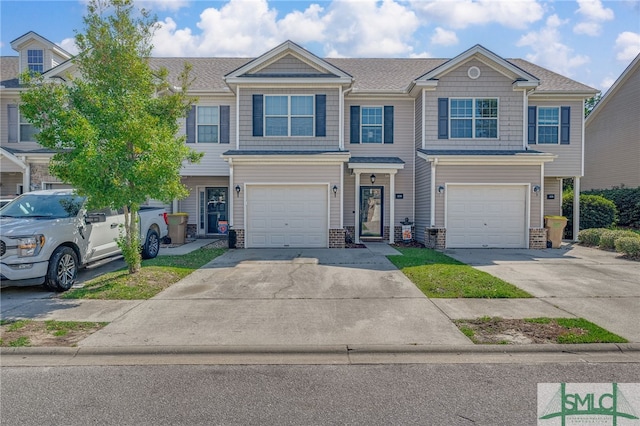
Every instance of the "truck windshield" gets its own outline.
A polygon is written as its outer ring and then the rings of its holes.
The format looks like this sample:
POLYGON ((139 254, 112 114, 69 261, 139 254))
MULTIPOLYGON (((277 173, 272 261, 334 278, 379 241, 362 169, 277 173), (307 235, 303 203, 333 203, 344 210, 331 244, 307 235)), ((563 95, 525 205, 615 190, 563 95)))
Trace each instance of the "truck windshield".
POLYGON ((76 195, 66 194, 42 195, 32 194, 24 194, 3 207, 0 211, 0 216, 4 217, 25 218, 60 218, 75 217, 80 210, 84 202, 85 198, 76 195))

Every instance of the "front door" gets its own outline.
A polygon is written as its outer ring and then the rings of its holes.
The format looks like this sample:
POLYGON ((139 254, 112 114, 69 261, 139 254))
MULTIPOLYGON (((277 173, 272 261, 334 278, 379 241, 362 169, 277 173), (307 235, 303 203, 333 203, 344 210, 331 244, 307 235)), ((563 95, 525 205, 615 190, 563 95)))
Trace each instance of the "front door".
POLYGON ((367 186, 365 187, 360 187, 360 237, 383 238, 383 186, 367 186))
POLYGON ((228 213, 227 209, 228 193, 228 188, 218 187, 207 187, 205 190, 205 197, 204 210, 203 214, 206 234, 226 234, 228 231, 228 213))

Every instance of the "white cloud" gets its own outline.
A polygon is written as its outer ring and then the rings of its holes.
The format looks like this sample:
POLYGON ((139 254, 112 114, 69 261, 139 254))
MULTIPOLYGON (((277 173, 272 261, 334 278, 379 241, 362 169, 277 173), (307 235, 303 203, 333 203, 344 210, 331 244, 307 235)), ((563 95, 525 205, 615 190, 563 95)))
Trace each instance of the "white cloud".
POLYGON ((608 76, 601 81, 599 87, 603 94, 613 85, 616 80, 616 78, 608 76))
POLYGON ((63 49, 73 55, 75 55, 79 53, 79 49, 77 47, 75 42, 75 38, 66 38, 61 41, 61 42, 57 44, 63 49))
POLYGON ((617 51, 616 58, 621 61, 628 62, 634 59, 640 52, 640 33, 628 32, 628 31, 619 34, 616 40, 615 45, 615 50, 617 51))
POLYGON ((261 54, 287 39, 300 43, 324 43, 325 55, 334 57, 345 56, 407 56, 415 54, 411 45, 413 35, 420 26, 420 22, 412 11, 395 0, 360 0, 356 1, 334 0, 325 8, 317 4, 311 4, 304 11, 294 10, 278 20, 277 2, 264 0, 231 0, 219 8, 210 7, 202 11, 196 28, 178 28, 176 22, 170 17, 165 18, 154 37, 154 55, 161 56, 255 56, 261 54))
POLYGON ((587 19, 593 21, 606 21, 614 19, 614 14, 613 10, 608 8, 604 8, 600 0, 576 0, 579 5, 579 9, 575 12, 583 15, 587 19))
POLYGON ((400 56, 407 56, 414 53, 411 45, 413 33, 420 27, 420 23, 414 12, 394 0, 385 0, 380 4, 375 0, 361 0, 356 2, 344 0, 333 0, 324 19, 326 23, 326 35, 325 54, 332 57, 345 56, 373 56, 377 57, 400 56))
POLYGON ((583 34, 591 36, 597 36, 601 34, 602 30, 602 22, 612 20, 614 19, 614 13, 612 9, 604 8, 600 0, 577 0, 579 7, 576 13, 582 15, 586 20, 575 25, 573 29, 574 33, 579 34, 583 34))
POLYGON ((527 60, 552 70, 558 73, 569 76, 573 74, 572 70, 582 66, 590 61, 589 57, 577 54, 568 46, 562 43, 559 28, 566 24, 569 20, 561 20, 558 16, 554 14, 547 19, 545 26, 538 31, 532 31, 521 37, 517 44, 518 47, 529 46, 533 51, 533 53, 526 55, 527 60))
POLYGON ((455 32, 446 30, 440 27, 437 27, 434 32, 430 40, 431 44, 438 45, 446 46, 455 45, 459 42, 458 38, 455 32))
POLYGON ((492 23, 498 23, 510 28, 525 28, 530 24, 543 18, 544 8, 535 0, 521 0, 517 1, 497 0, 435 0, 431 1, 417 0, 411 0, 410 4, 424 19, 434 22, 444 23, 453 28, 462 29, 472 25, 482 25, 492 23))
POLYGON ((189 0, 143 0, 136 2, 136 7, 143 8, 149 10, 153 13, 167 10, 172 11, 176 11, 180 9, 189 5, 189 0))

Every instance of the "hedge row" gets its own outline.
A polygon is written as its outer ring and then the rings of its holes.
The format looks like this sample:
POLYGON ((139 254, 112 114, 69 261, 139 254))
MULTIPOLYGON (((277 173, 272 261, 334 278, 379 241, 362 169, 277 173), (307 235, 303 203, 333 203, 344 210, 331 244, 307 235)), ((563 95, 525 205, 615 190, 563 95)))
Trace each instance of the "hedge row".
POLYGON ((626 227, 630 227, 640 229, 640 187, 636 188, 620 188, 601 190, 593 190, 581 192, 582 194, 589 195, 597 195, 602 196, 614 202, 619 213, 618 221, 618 225, 626 227))
MULTIPOLYGON (((581 194, 580 197, 580 229, 601 228, 605 228, 613 226, 617 223, 617 217, 618 211, 615 204, 611 201, 602 196, 581 194)), ((573 191, 567 191, 563 194, 562 211, 564 216, 567 217, 567 224, 565 230, 565 238, 573 238, 573 191)))
POLYGON ((599 247, 600 249, 611 250, 615 249, 615 251, 632 258, 640 259, 640 234, 629 230, 615 230, 600 228, 593 228, 580 231, 578 235, 578 240, 581 244, 589 246, 599 247))

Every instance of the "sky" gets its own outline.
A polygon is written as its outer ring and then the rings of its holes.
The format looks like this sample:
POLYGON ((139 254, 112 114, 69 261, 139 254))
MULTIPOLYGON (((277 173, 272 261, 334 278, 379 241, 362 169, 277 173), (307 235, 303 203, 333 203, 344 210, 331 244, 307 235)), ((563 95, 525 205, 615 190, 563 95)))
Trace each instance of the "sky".
MULTIPOLYGON (((419 57, 452 58, 478 43, 504 58, 522 58, 605 92, 640 52, 640 0, 381 0, 328 0, 316 1, 250 0, 207 1, 201 0, 136 0, 136 7, 148 8, 156 15, 160 25, 154 35, 154 56, 177 57, 228 56, 255 57, 289 39, 320 57, 419 57)), ((87 0, 14 1, 0 0, 0 47, 2 56, 18 55, 10 46, 11 41, 30 31, 34 31, 73 54, 78 53, 73 40, 76 32, 84 33, 83 16, 86 12, 87 0)))

